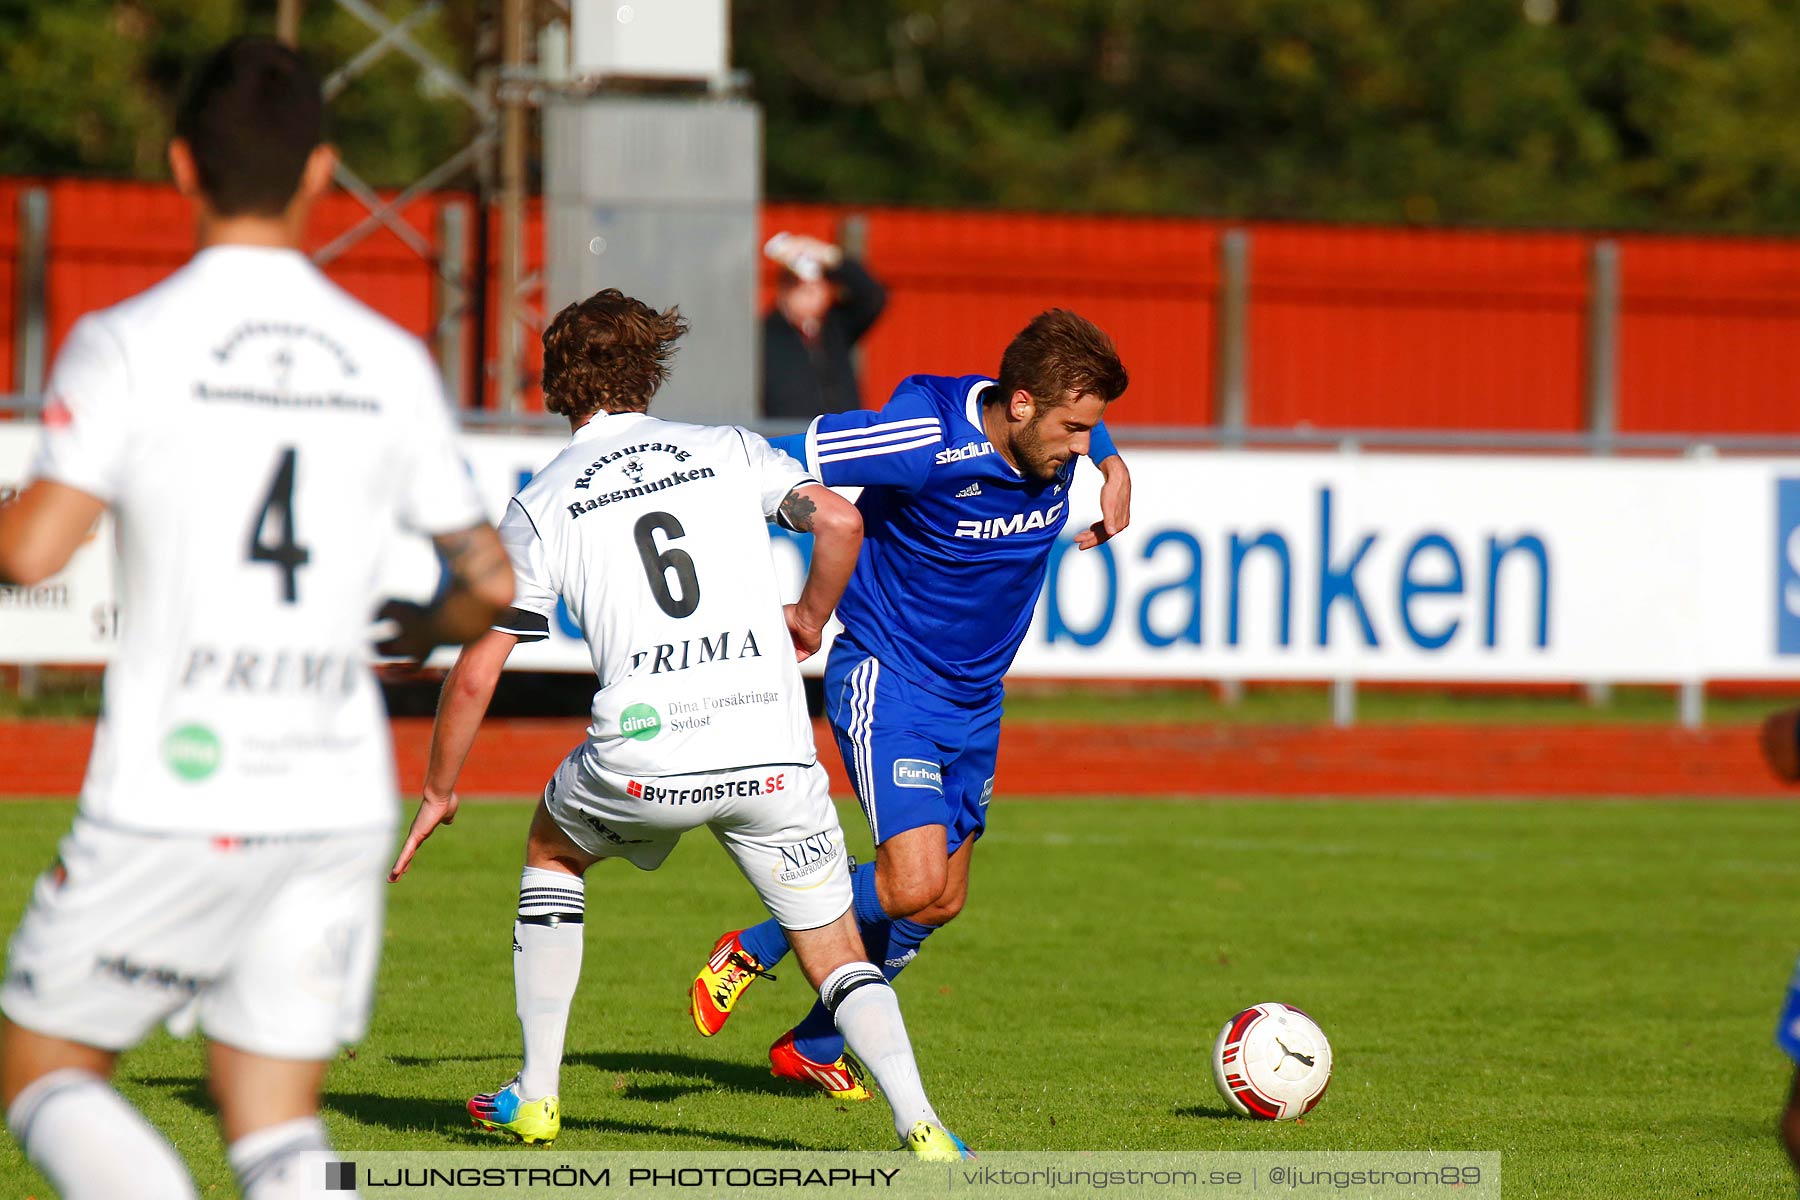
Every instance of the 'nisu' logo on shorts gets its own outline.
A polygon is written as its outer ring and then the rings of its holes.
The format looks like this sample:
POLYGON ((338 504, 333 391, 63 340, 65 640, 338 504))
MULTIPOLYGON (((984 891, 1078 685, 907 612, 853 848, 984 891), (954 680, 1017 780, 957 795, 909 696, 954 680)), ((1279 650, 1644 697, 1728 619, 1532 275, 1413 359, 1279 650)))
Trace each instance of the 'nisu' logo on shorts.
POLYGON ((839 857, 840 847, 833 844, 829 832, 818 832, 798 842, 779 847, 781 860, 773 869, 774 878, 783 885, 798 890, 810 890, 830 877, 824 873, 839 857), (816 874, 819 878, 809 879, 816 874))
POLYGON ((921 789, 942 792, 941 770, 938 766, 926 760, 905 758, 894 761, 894 783, 896 787, 921 789))

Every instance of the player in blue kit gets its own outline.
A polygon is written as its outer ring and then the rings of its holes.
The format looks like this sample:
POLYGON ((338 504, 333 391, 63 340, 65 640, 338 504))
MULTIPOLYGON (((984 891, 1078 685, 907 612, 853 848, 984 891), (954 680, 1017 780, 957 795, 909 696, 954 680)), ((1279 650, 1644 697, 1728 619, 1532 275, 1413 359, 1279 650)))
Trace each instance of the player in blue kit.
MULTIPOLYGON (((825 709, 877 847, 875 862, 858 864, 852 876, 855 910, 869 958, 893 980, 930 934, 959 914, 966 898, 971 859, 993 792, 1005 674, 1029 626, 1052 548, 1065 526, 1076 457, 1089 456, 1105 475, 1101 520, 1076 538, 1088 549, 1123 529, 1129 518, 1129 474, 1100 421, 1108 405, 1126 390, 1127 374, 1109 337, 1092 323, 1064 309, 1037 316, 1005 349, 997 378, 914 375, 903 381, 882 410, 822 415, 805 434, 774 441, 829 486, 861 486, 864 547, 836 613, 845 628, 832 646, 825 678, 825 709)), ((702 1035, 716 1034, 747 987, 788 952, 780 925, 767 923, 722 935, 691 988, 691 1014, 702 1035)), ((770 1048, 773 1071, 845 1100, 869 1095, 827 1012, 818 1007, 770 1048)))
POLYGON ((1777 1025, 1775 1036, 1776 1044, 1796 1066, 1792 1084, 1779 1121, 1778 1129, 1783 1146, 1796 1170, 1800 1172, 1800 964, 1797 964, 1777 1025))
MULTIPOLYGON (((1775 1043, 1797 1067, 1778 1124, 1778 1132, 1791 1163, 1800 1173, 1800 963, 1797 963, 1776 1027, 1775 1043)), ((1762 724, 1760 742, 1765 763, 1778 779, 1787 784, 1800 783, 1800 708, 1792 708, 1769 715, 1762 724)))

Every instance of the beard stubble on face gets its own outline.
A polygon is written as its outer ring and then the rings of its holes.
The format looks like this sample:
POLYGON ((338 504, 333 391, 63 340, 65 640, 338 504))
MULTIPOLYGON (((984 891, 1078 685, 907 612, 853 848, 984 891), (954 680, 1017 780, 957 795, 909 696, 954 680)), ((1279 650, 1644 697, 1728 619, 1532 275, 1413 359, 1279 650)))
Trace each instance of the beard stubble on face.
POLYGON ((1041 434, 1040 422, 1046 418, 1041 415, 1025 423, 1014 436, 1012 448, 1020 470, 1029 477, 1040 482, 1050 482, 1056 479, 1066 459, 1059 459, 1053 456, 1041 434))

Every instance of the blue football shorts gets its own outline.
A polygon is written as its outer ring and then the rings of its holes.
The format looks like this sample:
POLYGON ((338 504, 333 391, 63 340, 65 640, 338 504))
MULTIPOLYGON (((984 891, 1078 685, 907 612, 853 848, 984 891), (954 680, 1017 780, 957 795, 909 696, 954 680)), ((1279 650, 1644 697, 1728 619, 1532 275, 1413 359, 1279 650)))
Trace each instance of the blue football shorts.
POLYGON ((931 825, 945 826, 949 854, 983 831, 993 791, 1003 697, 1001 689, 970 704, 946 699, 900 676, 841 633, 830 651, 824 686, 825 709, 876 845, 906 830, 931 825))

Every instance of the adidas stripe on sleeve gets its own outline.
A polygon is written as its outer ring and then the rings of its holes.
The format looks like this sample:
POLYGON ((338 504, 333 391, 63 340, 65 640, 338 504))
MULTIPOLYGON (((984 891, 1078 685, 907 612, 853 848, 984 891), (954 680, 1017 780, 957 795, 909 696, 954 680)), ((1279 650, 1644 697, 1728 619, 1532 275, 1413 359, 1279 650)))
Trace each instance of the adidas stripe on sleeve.
POLYGON ((819 416, 805 434, 772 440, 773 444, 804 463, 809 472, 830 486, 884 486, 908 489, 922 484, 944 444, 942 423, 929 397, 902 383, 886 406, 878 411, 861 410, 819 416))

